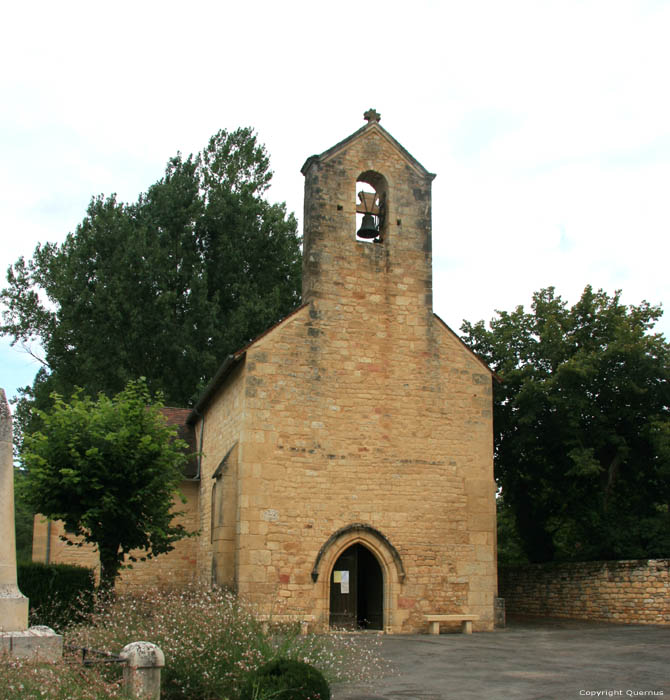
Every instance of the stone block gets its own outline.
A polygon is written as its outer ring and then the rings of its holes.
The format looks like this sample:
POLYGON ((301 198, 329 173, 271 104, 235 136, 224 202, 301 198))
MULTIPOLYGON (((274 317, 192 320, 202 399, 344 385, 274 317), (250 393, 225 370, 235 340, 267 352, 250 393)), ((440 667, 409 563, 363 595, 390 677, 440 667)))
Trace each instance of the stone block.
POLYGON ((45 626, 35 626, 25 630, 0 634, 3 650, 8 651, 10 656, 15 658, 28 659, 43 662, 56 662, 62 658, 63 648, 63 638, 51 629, 45 626))
POLYGON ((22 594, 14 584, 7 586, 0 585, 0 633, 19 631, 23 631, 27 629, 29 602, 22 594))

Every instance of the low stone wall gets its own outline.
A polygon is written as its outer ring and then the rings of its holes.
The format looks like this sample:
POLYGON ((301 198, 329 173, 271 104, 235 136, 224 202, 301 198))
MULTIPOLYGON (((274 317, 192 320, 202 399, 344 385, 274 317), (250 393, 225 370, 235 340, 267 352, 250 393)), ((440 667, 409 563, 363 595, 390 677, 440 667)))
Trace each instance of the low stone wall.
POLYGON ((670 625, 670 559, 638 560, 537 564, 499 570, 499 595, 504 598, 507 614, 561 617, 627 623, 670 625))

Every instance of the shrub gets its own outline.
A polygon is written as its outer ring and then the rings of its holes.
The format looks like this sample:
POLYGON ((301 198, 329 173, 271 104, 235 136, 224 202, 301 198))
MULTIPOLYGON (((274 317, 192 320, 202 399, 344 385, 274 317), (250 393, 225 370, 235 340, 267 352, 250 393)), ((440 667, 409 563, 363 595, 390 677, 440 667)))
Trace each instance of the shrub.
POLYGON ((274 700, 330 700, 330 690, 327 682, 322 673, 309 664, 291 659, 280 658, 272 661, 258 669, 249 679, 240 696, 240 700, 264 700, 272 698, 274 700))
POLYGON ((65 635, 65 643, 118 653, 129 641, 146 640, 158 645, 166 656, 166 665, 162 673, 162 700, 210 700, 214 698, 238 699, 240 691, 257 669, 275 658, 291 658, 319 668, 329 682, 369 680, 388 672, 388 666, 379 656, 380 638, 375 636, 299 634, 299 627, 270 625, 266 631, 256 619, 254 609, 226 589, 205 590, 195 587, 190 589, 166 591, 151 589, 131 594, 118 593, 108 598, 99 596, 94 610, 84 623, 69 628, 65 635))
POLYGON ((149 589, 138 593, 99 595, 93 612, 84 623, 69 629, 65 641, 70 644, 118 653, 127 643, 139 640, 151 641, 160 647, 166 657, 166 665, 162 672, 162 700, 194 700, 235 697, 237 688, 244 684, 247 675, 266 660, 261 651, 263 633, 249 608, 239 602, 232 592, 220 589, 210 591, 195 588, 183 590, 165 590, 149 589))
POLYGON ((17 564, 17 580, 19 588, 24 595, 29 598, 30 612, 30 623, 46 625, 60 631, 70 624, 82 620, 92 604, 95 586, 94 575, 92 569, 67 564, 45 564, 37 562, 27 562, 17 564))
MULTIPOLYGON (((258 670, 274 659, 292 659, 319 670, 328 682, 370 681, 390 671, 388 664, 379 656, 381 638, 375 635, 319 634, 301 635, 299 625, 261 625, 256 618, 254 609, 226 589, 207 590, 194 588, 169 591, 150 589, 134 593, 97 593, 92 609, 82 622, 67 627, 63 633, 66 646, 101 650, 117 654, 129 642, 148 640, 158 645, 167 659, 162 674, 162 700, 240 700, 240 694, 258 670)), ((0 700, 35 700, 45 698, 52 700, 97 700, 126 697, 120 687, 120 664, 105 663, 86 668, 79 665, 80 654, 73 654, 57 665, 5 660, 0 652, 0 700)), ((255 700, 290 700, 293 696, 284 692, 255 688, 255 700)), ((319 699, 325 700, 330 697, 327 684, 319 699)))
POLYGON ((0 700, 90 700, 127 699, 128 695, 122 689, 118 678, 110 681, 99 673, 99 667, 88 668, 62 661, 58 663, 35 663, 29 659, 6 658, 0 653, 0 700))

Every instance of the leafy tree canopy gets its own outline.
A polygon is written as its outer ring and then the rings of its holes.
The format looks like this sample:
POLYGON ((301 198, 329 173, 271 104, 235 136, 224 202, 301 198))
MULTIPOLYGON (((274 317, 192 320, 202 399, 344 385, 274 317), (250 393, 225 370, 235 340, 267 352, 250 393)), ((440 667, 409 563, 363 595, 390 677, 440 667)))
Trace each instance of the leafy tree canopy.
POLYGON ((18 407, 19 422, 25 430, 31 406, 46 408, 54 391, 68 399, 77 385, 90 394, 119 392, 129 381, 144 376, 151 392, 161 391, 171 405, 188 405, 210 379, 224 358, 288 313, 299 302, 301 261, 296 219, 282 204, 269 204, 264 197, 272 178, 267 153, 250 128, 241 128, 233 132, 219 131, 200 154, 183 158, 180 154, 169 160, 164 176, 130 205, 117 201, 115 195, 94 197, 81 224, 59 245, 49 243, 38 245, 31 260, 19 259, 7 272, 8 285, 0 294, 5 306, 0 332, 27 346, 38 340, 44 351, 44 365, 18 407))
POLYGON ((32 561, 33 528, 34 512, 26 502, 24 495, 25 489, 22 483, 25 479, 26 471, 14 468, 15 490, 14 488, 15 538, 17 563, 29 562, 32 561))
POLYGON ((190 534, 173 520, 180 514, 172 509, 187 458, 186 443, 176 438, 176 429, 167 425, 160 411, 161 401, 153 401, 144 380, 128 383, 124 390, 112 398, 101 395, 95 401, 77 390, 69 404, 54 394, 50 410, 39 412, 42 430, 25 436, 21 457, 27 471, 20 484, 23 497, 34 510, 50 518, 63 521, 67 532, 97 546, 101 563, 101 586, 112 586, 126 558, 136 560, 136 549, 143 553, 141 558, 150 558, 173 549, 174 542, 190 534))
POLYGON ((495 467, 505 509, 513 516, 506 529, 518 532, 526 555, 532 561, 670 556, 670 347, 663 335, 651 332, 662 310, 643 301, 639 306, 624 306, 617 291, 613 296, 587 286, 580 300, 570 309, 551 286, 536 293, 528 313, 521 305, 511 312, 498 311, 487 330, 483 321, 462 324, 464 339, 501 377, 494 390, 495 467))

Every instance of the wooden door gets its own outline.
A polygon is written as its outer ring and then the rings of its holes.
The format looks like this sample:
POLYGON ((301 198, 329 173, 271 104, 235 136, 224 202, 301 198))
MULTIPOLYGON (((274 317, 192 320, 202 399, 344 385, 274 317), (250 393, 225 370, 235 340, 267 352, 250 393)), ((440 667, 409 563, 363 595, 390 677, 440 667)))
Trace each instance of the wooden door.
POLYGON ((359 628, 381 630, 383 629, 383 577, 380 565, 372 552, 363 546, 358 545, 357 558, 357 623, 359 628))
POLYGON ((335 628, 354 629, 358 627, 357 621, 358 617, 357 612, 357 555, 356 544, 343 552, 337 560, 331 573, 330 580, 330 626, 335 628))
POLYGON ((343 552, 337 560, 330 575, 330 627, 348 629, 383 629, 383 577, 380 565, 370 550, 356 543, 343 552))

